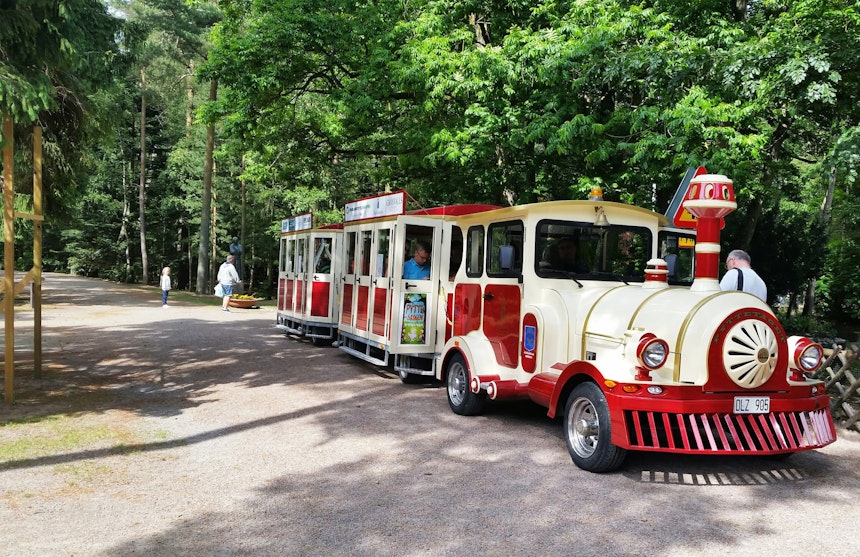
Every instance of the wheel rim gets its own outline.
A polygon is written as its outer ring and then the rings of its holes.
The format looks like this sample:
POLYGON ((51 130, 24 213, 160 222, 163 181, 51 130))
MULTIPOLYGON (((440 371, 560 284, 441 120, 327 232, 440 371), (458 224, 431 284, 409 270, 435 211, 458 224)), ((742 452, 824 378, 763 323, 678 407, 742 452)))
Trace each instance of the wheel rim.
POLYGON ((567 418, 569 442, 576 454, 584 458, 590 457, 596 450, 599 440, 599 420, 595 406, 585 398, 577 398, 572 405, 567 418))
POLYGON ((449 398, 454 405, 458 406, 462 404, 466 393, 466 387, 468 383, 468 376, 464 365, 460 362, 455 362, 448 371, 448 394, 449 398))

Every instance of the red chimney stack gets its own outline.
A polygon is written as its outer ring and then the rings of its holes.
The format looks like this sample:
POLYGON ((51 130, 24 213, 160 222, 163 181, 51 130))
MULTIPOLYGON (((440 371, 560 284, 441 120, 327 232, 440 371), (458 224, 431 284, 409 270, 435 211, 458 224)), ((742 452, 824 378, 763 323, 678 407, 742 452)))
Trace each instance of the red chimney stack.
POLYGON ((691 181, 683 205, 686 210, 697 218, 696 265, 694 282, 691 286, 691 291, 720 291, 718 278, 720 259, 720 231, 723 217, 735 210, 737 206, 732 180, 723 175, 704 174, 694 177, 691 181))

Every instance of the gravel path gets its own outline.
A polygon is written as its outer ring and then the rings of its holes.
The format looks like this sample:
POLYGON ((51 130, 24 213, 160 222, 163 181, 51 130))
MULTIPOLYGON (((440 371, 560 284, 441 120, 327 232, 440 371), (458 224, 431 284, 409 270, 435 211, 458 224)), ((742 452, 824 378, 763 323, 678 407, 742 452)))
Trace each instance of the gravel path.
POLYGON ((525 403, 497 404, 475 419, 456 416, 448 408, 443 390, 434 384, 406 386, 393 374, 357 361, 335 349, 289 339, 275 328, 272 308, 221 312, 217 307, 171 301, 170 308, 161 308, 159 290, 51 274, 45 282, 43 320, 43 380, 32 379, 32 316, 24 310, 16 316, 16 404, 0 409, 0 556, 221 555, 473 556, 478 555, 666 556, 860 555, 860 535, 855 527, 860 496, 860 435, 840 430, 840 440, 822 450, 798 454, 785 461, 634 454, 617 474, 597 475, 577 470, 566 453, 559 422, 547 419, 542 409, 525 403))

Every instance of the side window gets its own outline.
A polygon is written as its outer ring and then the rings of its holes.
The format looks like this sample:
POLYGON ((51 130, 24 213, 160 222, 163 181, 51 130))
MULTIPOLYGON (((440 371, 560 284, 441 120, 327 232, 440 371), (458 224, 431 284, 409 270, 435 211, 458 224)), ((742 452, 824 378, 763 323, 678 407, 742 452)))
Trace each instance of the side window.
POLYGON ((474 226, 469 228, 467 240, 466 274, 470 277, 479 277, 483 275, 484 252, 484 230, 483 226, 474 226))
POLYGON ((281 240, 279 269, 282 273, 287 271, 287 255, 288 243, 287 239, 283 238, 281 240))
POLYGON ((518 221, 503 222, 489 225, 488 234, 487 275, 497 277, 517 277, 521 274, 523 258, 523 238, 524 228, 522 222, 518 221))
POLYGON ((326 274, 331 272, 331 263, 332 259, 330 239, 314 238, 314 273, 326 274))
POLYGON ((372 230, 366 230, 361 232, 361 255, 360 253, 361 261, 360 274, 366 276, 370 274, 370 262, 372 250, 372 230))
POLYGON ((659 232, 658 239, 659 250, 657 255, 666 261, 668 272, 668 283, 676 285, 691 285, 694 278, 695 266, 695 248, 696 238, 695 234, 663 230, 659 232))
POLYGON ((451 245, 449 267, 449 280, 453 280, 461 266, 464 252, 463 247, 463 234, 462 229, 458 226, 453 226, 452 231, 451 245))
POLYGON ((539 277, 568 279, 572 276, 604 280, 622 280, 639 281, 644 280, 644 268, 650 256, 653 235, 649 229, 641 227, 614 225, 598 227, 590 223, 570 221, 544 220, 537 226, 535 270, 539 277))
POLYGON ((306 238, 302 238, 297 241, 297 245, 295 258, 295 262, 294 266, 297 273, 301 273, 305 272, 304 265, 305 261, 306 245, 306 238))
POLYGON ((356 250, 356 246, 357 232, 348 232, 346 240, 346 257, 345 261, 347 274, 355 274, 356 270, 355 264, 356 250))
POLYGON ((405 234, 406 246, 406 254, 404 252, 403 279, 430 279, 435 262, 432 251, 434 240, 435 228, 411 224, 406 226, 405 234))
POLYGON ((377 259, 376 264, 376 275, 382 277, 389 277, 389 263, 390 229, 380 229, 378 232, 376 254, 377 259))
POLYGON ((287 252, 285 263, 285 271, 289 273, 294 272, 295 266, 295 243, 294 239, 288 239, 286 252, 287 252))
POLYGON ((627 229, 611 227, 607 236, 606 247, 607 259, 604 271, 631 280, 644 280, 645 265, 650 257, 652 236, 648 233, 643 233, 642 229, 627 229))

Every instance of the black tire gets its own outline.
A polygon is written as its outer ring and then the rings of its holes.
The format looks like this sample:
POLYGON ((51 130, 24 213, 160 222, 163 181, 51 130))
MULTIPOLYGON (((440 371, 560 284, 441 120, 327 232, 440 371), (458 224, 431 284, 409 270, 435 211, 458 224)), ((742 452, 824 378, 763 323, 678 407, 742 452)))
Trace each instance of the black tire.
POLYGON ((446 389, 449 405, 454 413, 466 416, 477 415, 483 412, 486 401, 486 392, 475 394, 469 389, 470 375, 464 359, 459 353, 452 356, 446 367, 446 389))
POLYGON ((766 460, 778 462, 779 461, 783 461, 788 459, 795 453, 791 452, 787 452, 783 453, 769 454, 764 455, 760 455, 760 457, 766 460))
POLYGON ((397 372, 403 384, 418 384, 422 382, 424 378, 424 376, 409 373, 402 369, 397 372))
POLYGON ((627 451, 611 443, 611 422, 606 398, 600 388, 595 383, 587 382, 575 387, 568 398, 565 409, 564 434, 568 450, 574 463, 582 469, 597 473, 608 472, 619 468, 625 459, 627 451))

